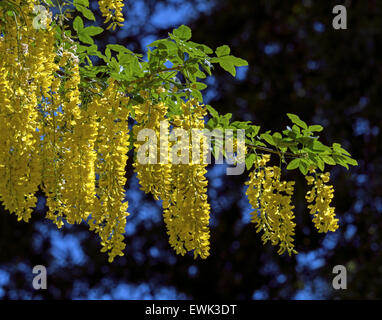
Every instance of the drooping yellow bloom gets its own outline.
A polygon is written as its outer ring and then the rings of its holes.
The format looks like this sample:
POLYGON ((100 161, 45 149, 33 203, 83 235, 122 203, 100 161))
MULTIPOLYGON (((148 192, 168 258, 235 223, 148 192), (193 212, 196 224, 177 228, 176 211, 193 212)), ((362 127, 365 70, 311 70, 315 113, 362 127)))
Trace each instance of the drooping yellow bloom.
POLYGON ((332 185, 326 185, 330 178, 330 173, 324 173, 314 177, 310 175, 306 176, 306 178, 308 185, 313 185, 312 190, 308 191, 306 197, 308 203, 312 203, 308 207, 310 210, 310 212, 313 216, 313 221, 319 233, 331 231, 334 232, 338 229, 338 220, 336 217, 334 212, 335 208, 330 206, 332 200, 334 195, 334 190, 332 185))
POLYGON ((165 125, 164 130, 168 131, 169 127, 169 123, 165 122, 167 113, 167 105, 163 103, 154 103, 147 97, 146 101, 142 104, 134 106, 135 119, 138 123, 133 127, 134 141, 134 146, 137 156, 133 165, 142 189, 146 193, 151 193, 156 200, 163 200, 163 206, 166 207, 171 193, 172 165, 169 162, 168 147, 161 148, 161 143, 166 142, 166 135, 160 135, 161 127, 160 129, 161 122, 165 125), (138 133, 145 129, 149 129, 153 131, 156 144, 156 152, 150 152, 149 146, 147 152, 147 163, 141 164, 138 155, 139 151, 147 141, 137 141, 138 133))
POLYGON ((280 167, 270 167, 266 165, 270 158, 270 155, 263 155, 249 176, 249 181, 245 182, 248 187, 246 193, 251 205, 254 210, 251 214, 252 218, 251 221, 256 224, 257 232, 263 231, 262 239, 264 244, 269 241, 274 245, 279 245, 278 252, 281 256, 286 250, 290 256, 293 253, 297 253, 294 249, 293 239, 295 224, 293 221, 294 217, 293 210, 294 206, 290 204, 293 193, 294 181, 286 182, 280 180, 281 172, 280 167))
MULTIPOLYGON (((200 256, 203 260, 209 256, 210 242, 209 217, 210 219, 210 206, 208 202, 207 189, 208 182, 205 176, 207 164, 205 160, 207 151, 202 145, 201 150, 199 163, 194 163, 190 160, 187 164, 181 163, 172 165, 172 194, 169 201, 169 206, 164 211, 164 220, 166 224, 170 243, 177 253, 183 255, 188 251, 194 251, 194 258, 200 256)), ((198 105, 195 101, 191 100, 182 105, 183 117, 177 119, 175 127, 179 127, 189 132, 192 128, 201 130, 204 129, 204 117, 206 113, 204 106, 198 105)), ((189 143, 186 147, 189 154, 189 159, 192 159, 192 150, 193 144, 189 143)))
MULTIPOLYGON (((86 167, 91 164, 83 153, 92 151, 88 149, 84 149, 88 142, 82 140, 79 133, 86 124, 81 115, 79 86, 80 82, 79 68, 78 63, 71 61, 70 67, 66 68, 65 71, 69 76, 67 80, 56 78, 52 83, 50 95, 50 101, 42 104, 45 115, 41 117, 44 124, 42 128, 43 138, 42 144, 43 154, 43 190, 47 197, 47 205, 49 209, 47 213, 47 218, 51 219, 59 228, 63 226, 64 217, 68 223, 80 223, 87 216, 80 213, 81 203, 89 198, 84 192, 91 192, 91 188, 87 190, 82 189, 86 183, 84 174, 81 169, 86 167)), ((58 65, 63 66, 71 54, 65 51, 58 65)), ((91 136, 94 131, 86 127, 87 133, 91 136)))
MULTIPOLYGON (((155 152, 148 152, 146 163, 142 164, 136 159, 134 165, 142 190, 153 195, 155 199, 162 200, 162 205, 164 209, 164 219, 168 231, 170 244, 178 254, 184 254, 189 251, 194 251, 194 257, 208 258, 209 252, 209 218, 210 206, 207 201, 207 181, 205 177, 206 169, 205 158, 207 150, 202 148, 199 163, 192 163, 192 143, 180 146, 179 153, 183 151, 188 155, 186 163, 174 163, 170 149, 174 147, 174 142, 168 142, 169 127, 167 117, 167 106, 162 103, 152 103, 148 96, 143 104, 134 106, 136 124, 133 129, 135 140, 134 146, 137 153, 147 141, 136 141, 140 130, 149 129, 154 132, 155 152), (160 126, 162 121, 162 129, 160 126)), ((183 115, 175 117, 172 124, 175 129, 182 129, 191 134, 191 129, 204 129, 204 117, 206 113, 205 109, 194 101, 190 101, 182 105, 183 115)))
POLYGON ((113 28, 114 31, 117 25, 122 26, 123 26, 124 18, 122 11, 124 6, 123 0, 98 0, 100 10, 102 14, 102 16, 106 18, 105 22, 103 23, 107 23, 110 21, 112 22, 107 29, 113 28))
POLYGON ((126 182, 125 173, 125 168, 128 157, 127 154, 129 150, 129 133, 128 120, 129 112, 127 108, 128 100, 118 89, 118 85, 111 79, 107 88, 103 93, 103 98, 95 96, 93 101, 88 106, 89 112, 95 112, 99 120, 98 131, 95 146, 97 152, 96 173, 98 175, 96 193, 98 201, 95 201, 92 214, 89 221, 90 229, 95 231, 101 238, 102 252, 109 252, 109 261, 112 262, 117 255, 122 256, 125 247, 124 236, 126 223, 128 203, 125 199, 125 191, 124 187, 126 182))
POLYGON ((9 211, 16 213, 19 220, 28 221, 35 206, 36 200, 34 195, 41 181, 41 173, 39 157, 39 135, 36 131, 39 117, 38 104, 47 93, 53 79, 53 73, 57 68, 54 63, 55 52, 54 43, 54 33, 50 26, 42 33, 32 28, 32 14, 34 2, 27 3, 16 1, 16 5, 20 5, 25 17, 23 23, 17 23, 17 17, 4 16, 7 26, 6 31, 0 38, 0 68, 1 72, 0 101, 0 125, 1 129, 0 152, 0 199, 9 211))

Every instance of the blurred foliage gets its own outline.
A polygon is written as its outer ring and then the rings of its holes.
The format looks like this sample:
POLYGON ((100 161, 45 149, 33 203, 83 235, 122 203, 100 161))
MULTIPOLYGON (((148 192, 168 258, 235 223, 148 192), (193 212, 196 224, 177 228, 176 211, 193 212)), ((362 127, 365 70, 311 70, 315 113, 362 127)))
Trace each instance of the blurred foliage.
POLYGON ((336 233, 325 235, 316 234, 304 198, 306 189, 304 179, 296 172, 288 172, 289 179, 296 179, 296 248, 299 253, 296 257, 278 256, 270 245, 263 246, 254 226, 248 223, 249 209, 242 186, 247 176, 224 176, 218 165, 209 174, 211 187, 209 195, 212 206, 211 256, 205 261, 194 261, 191 256, 176 257, 169 246, 160 211, 153 201, 138 191, 131 170, 131 162, 127 166, 127 176, 131 178, 128 198, 132 208, 130 221, 133 230, 128 230, 126 255, 111 264, 98 251, 97 240, 87 235, 85 226, 66 227, 58 233, 52 224, 43 221, 44 212, 43 198, 31 224, 18 223, 13 216, 0 211, 0 297, 9 299, 26 298, 199 298, 252 299, 331 298, 374 299, 382 297, 381 215, 382 211, 382 162, 380 134, 382 123, 381 93, 382 83, 379 73, 382 68, 382 3, 378 1, 345 1, 348 11, 348 30, 337 31, 332 28, 332 11, 335 1, 323 2, 306 0, 292 1, 206 1, 203 8, 200 1, 146 0, 126 3, 127 27, 117 33, 110 31, 94 38, 99 44, 111 42, 130 45, 131 50, 139 50, 147 38, 165 37, 174 25, 161 26, 152 22, 158 11, 169 5, 174 13, 187 5, 194 9, 187 11, 195 17, 187 22, 192 28, 194 41, 214 47, 227 43, 234 54, 248 60, 249 68, 242 67, 236 80, 222 70, 215 70, 215 76, 208 81, 207 102, 222 114, 232 112, 238 121, 251 120, 267 129, 277 130, 288 125, 285 113, 299 114, 306 122, 320 124, 327 129, 321 137, 324 143, 339 141, 360 164, 347 171, 337 167, 331 171, 336 192, 334 202, 341 226, 336 233), (32 267, 39 263, 48 268, 48 290, 39 293, 32 289, 32 267), (336 291, 331 288, 333 266, 346 265, 348 272, 348 290, 336 291))

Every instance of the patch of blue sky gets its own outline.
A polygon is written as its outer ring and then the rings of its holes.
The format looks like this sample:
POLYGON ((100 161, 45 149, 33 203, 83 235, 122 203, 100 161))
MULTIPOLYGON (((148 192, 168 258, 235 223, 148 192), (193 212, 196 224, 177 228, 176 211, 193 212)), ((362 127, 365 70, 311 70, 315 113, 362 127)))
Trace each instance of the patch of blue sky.
POLYGON ((255 290, 252 296, 252 300, 264 300, 268 299, 269 295, 267 291, 268 290, 264 288, 262 289, 255 290))
POLYGON ((236 79, 240 81, 242 81, 246 79, 248 73, 249 67, 247 66, 240 66, 242 67, 237 67, 236 70, 236 79))
POLYGON ((270 56, 275 55, 281 52, 281 48, 280 44, 276 43, 269 43, 264 46, 264 52, 265 54, 270 56))
POLYGON ((54 258, 52 265, 49 267, 53 269, 66 266, 68 263, 78 265, 82 265, 86 262, 87 258, 82 249, 80 237, 69 234, 65 235, 59 230, 51 230, 49 234, 51 243, 50 253, 54 258))
POLYGON ((374 206, 377 212, 382 213, 382 198, 380 197, 376 197, 378 198, 375 198, 374 202, 374 206))
POLYGON ((181 24, 187 24, 193 19, 197 18, 200 12, 207 13, 212 9, 214 5, 213 1, 199 1, 195 4, 189 3, 185 1, 181 0, 174 0, 169 2, 169 4, 159 3, 156 8, 156 11, 152 17, 151 21, 154 26, 158 28, 166 28, 175 27, 181 24))
POLYGON ((282 284, 286 282, 287 278, 284 274, 279 274, 278 276, 277 274, 276 281, 280 284, 282 284))
POLYGON ((357 136, 364 135, 370 135, 371 129, 370 123, 368 119, 362 118, 357 118, 353 125, 354 134, 357 136))
POLYGON ((327 250, 333 250, 337 245, 340 238, 340 234, 338 233, 329 233, 327 234, 326 234, 324 239, 322 243, 323 247, 327 250))
POLYGON ((249 224, 251 221, 251 212, 253 212, 253 209, 250 203, 249 202, 247 195, 245 193, 248 187, 249 186, 243 186, 242 189, 242 196, 239 201, 239 206, 241 210, 241 222, 244 224, 249 224))
POLYGON ((309 60, 307 63, 307 68, 310 70, 314 70, 312 71, 318 70, 320 66, 319 62, 318 62, 314 60, 309 60))
POLYGON ((316 21, 313 24, 313 28, 316 32, 321 33, 325 31, 325 25, 323 23, 316 21))
MULTIPOLYGON (((32 271, 32 267, 25 263, 20 262, 20 263, 8 265, 9 266, 2 266, 2 269, 0 269, 0 299, 5 295, 5 291, 3 287, 8 285, 10 283, 11 279, 10 275, 12 270, 12 273, 19 272, 26 275, 26 280, 28 283, 32 283, 33 277, 32 271)), ((32 293, 25 290, 9 290, 7 293, 11 300, 22 299, 32 299, 32 293)))
POLYGON ((0 269, 0 300, 5 294, 5 290, 2 288, 5 286, 9 283, 10 279, 10 277, 9 272, 8 272, 4 270, 0 269))
POLYGON ((346 230, 344 235, 346 240, 348 240, 348 241, 353 238, 353 237, 356 233, 357 231, 357 227, 355 225, 351 224, 347 226, 346 230))
POLYGON ((305 282, 304 284, 304 288, 300 290, 294 295, 293 300, 320 300, 327 299, 330 291, 329 285, 329 281, 325 281, 325 280, 321 278, 317 278, 310 282, 305 282))
POLYGON ((192 266, 189 266, 188 271, 188 273, 190 277, 194 277, 197 276, 197 275, 199 271, 198 267, 194 265, 190 265, 192 266))
POLYGON ((369 176, 366 174, 359 174, 357 175, 356 176, 356 181, 359 186, 363 185, 364 184, 368 181, 369 176))
POLYGON ((107 283, 103 282, 101 285, 93 288, 88 288, 87 284, 82 282, 75 285, 75 289, 73 292, 73 299, 105 300, 184 300, 189 298, 186 294, 179 292, 172 286, 156 286, 154 287, 147 283, 136 284, 132 284, 124 282, 116 283, 110 281, 107 283))
POLYGON ((262 265, 260 269, 260 273, 265 276, 269 275, 273 275, 278 273, 280 272, 280 268, 278 264, 277 264, 273 261, 267 261, 262 265))
POLYGON ((46 201, 46 197, 42 196, 40 196, 37 198, 36 211, 41 212, 45 209, 46 201))
POLYGON ((307 269, 310 270, 315 270, 320 268, 325 265, 325 260, 323 256, 325 251, 321 248, 320 249, 314 250, 306 253, 302 252, 299 253, 296 257, 297 262, 296 271, 298 272, 302 272, 307 269))
POLYGON ((127 235, 133 235, 135 231, 138 224, 144 223, 147 228, 149 228, 154 224, 160 223, 162 217, 160 205, 159 201, 153 202, 144 202, 144 193, 140 189, 139 182, 135 174, 130 180, 129 187, 126 193, 126 199, 129 204, 128 212, 131 214, 127 218, 126 228, 125 228, 127 235))
POLYGON ((209 88, 204 91, 203 92, 203 96, 204 102, 205 104, 209 104, 212 101, 216 99, 218 99, 219 95, 218 90, 217 90, 214 88, 207 87, 209 88))
POLYGON ((364 201, 361 199, 359 199, 354 203, 353 208, 355 213, 361 213, 363 209, 364 205, 364 201))
POLYGON ((226 171, 227 166, 224 164, 217 164, 207 171, 206 178, 208 179, 210 188, 209 187, 209 191, 214 190, 216 191, 211 193, 213 194, 210 194, 214 199, 217 194, 217 191, 223 187, 224 182, 224 178, 226 171))

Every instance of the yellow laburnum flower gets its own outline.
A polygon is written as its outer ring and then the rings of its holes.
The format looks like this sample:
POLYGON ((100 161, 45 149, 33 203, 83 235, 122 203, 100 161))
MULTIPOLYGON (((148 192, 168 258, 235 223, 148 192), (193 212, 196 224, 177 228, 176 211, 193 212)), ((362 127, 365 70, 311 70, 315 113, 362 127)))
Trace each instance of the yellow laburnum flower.
POLYGON ((98 0, 100 10, 102 14, 102 16, 106 18, 104 22, 104 23, 108 23, 110 21, 112 22, 108 28, 107 29, 113 28, 114 31, 117 25, 122 26, 123 26, 124 18, 122 11, 124 6, 124 4, 122 0, 98 0))
POLYGON ((95 231, 101 237, 102 252, 108 252, 109 256, 109 262, 112 262, 117 255, 122 256, 125 247, 124 236, 126 223, 128 203, 125 199, 125 191, 124 187, 126 183, 125 170, 126 163, 128 158, 127 154, 129 150, 129 133, 128 120, 129 112, 127 108, 128 100, 119 90, 118 86, 113 80, 109 80, 107 89, 102 93, 102 97, 96 96, 88 106, 88 110, 96 115, 99 120, 98 131, 95 143, 95 149, 97 153, 97 157, 95 171, 98 177, 96 184, 96 196, 98 200, 94 202, 89 222, 90 229, 95 231))
POLYGON ((334 191, 333 186, 324 184, 329 182, 330 177, 330 173, 324 173, 319 175, 315 178, 311 176, 306 177, 308 184, 313 184, 313 189, 307 192, 306 198, 308 203, 312 203, 308 207, 310 210, 310 212, 313 216, 313 221, 318 232, 326 232, 330 231, 335 232, 338 228, 338 220, 336 217, 334 212, 335 208, 330 206, 332 200, 334 195, 334 191))
POLYGON ((294 217, 293 211, 294 207, 291 203, 291 197, 293 194, 293 189, 294 181, 286 182, 280 180, 281 171, 279 167, 267 167, 266 165, 270 158, 270 155, 263 155, 257 162, 255 168, 250 174, 247 182, 248 188, 246 192, 251 205, 254 210, 251 214, 251 222, 256 224, 257 232, 263 232, 262 239, 264 244, 269 241, 274 245, 279 245, 278 252, 281 256, 286 250, 290 256, 293 253, 297 253, 294 247, 293 240, 295 224, 293 221, 294 217))
MULTIPOLYGON (((200 161, 200 164, 195 164, 191 162, 188 164, 172 164, 172 194, 169 200, 169 206, 164 211, 164 220, 166 224, 171 245, 177 253, 183 255, 188 251, 194 251, 194 258, 200 256, 203 260, 209 256, 210 244, 210 232, 209 228, 210 208, 207 195, 207 188, 208 182, 205 176, 206 172, 206 162, 200 161)), ((183 118, 178 120, 179 127, 188 130, 193 128, 202 130, 204 127, 204 117, 206 113, 205 107, 200 105, 195 101, 192 100, 182 104, 183 118)), ((190 160, 192 153, 192 143, 186 146, 190 160)), ((207 150, 202 147, 201 154, 201 160, 205 159, 207 150)))
MULTIPOLYGON (((167 106, 163 103, 153 104, 150 99, 146 99, 146 101, 142 104, 134 106, 134 110, 137 123, 132 130, 135 138, 134 147, 136 152, 147 142, 137 141, 138 133, 144 129, 150 129, 154 131, 157 143, 157 153, 151 152, 149 155, 149 163, 145 164, 140 163, 137 156, 133 165, 141 186, 141 189, 146 193, 151 193, 156 200, 162 200, 166 203, 170 196, 171 189, 170 186, 172 177, 171 170, 171 165, 168 160, 168 148, 160 148, 161 144, 161 139, 166 140, 166 136, 160 135, 160 122, 166 120, 167 106), (161 158, 165 160, 166 163, 160 163, 161 158)), ((167 121, 167 127, 163 129, 168 130, 169 125, 167 121)))
POLYGON ((2 70, 0 98, 0 125, 1 129, 0 156, 0 199, 8 210, 16 214, 19 220, 28 221, 35 206, 36 201, 35 194, 41 181, 40 143, 39 134, 35 131, 38 127, 39 117, 38 105, 43 96, 46 96, 53 78, 53 72, 58 69, 54 62, 55 55, 54 40, 54 32, 50 27, 43 32, 36 31, 32 26, 34 3, 16 1, 16 3, 24 13, 24 23, 15 23, 15 17, 3 16, 7 25, 6 32, 1 36, 0 47, 0 69, 2 70))

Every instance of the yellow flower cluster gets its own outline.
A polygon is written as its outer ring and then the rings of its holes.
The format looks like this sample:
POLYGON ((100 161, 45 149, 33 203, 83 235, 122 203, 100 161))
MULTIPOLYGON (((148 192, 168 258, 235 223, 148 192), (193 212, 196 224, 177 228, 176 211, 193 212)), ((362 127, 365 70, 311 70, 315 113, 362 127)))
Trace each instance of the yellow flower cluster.
MULTIPOLYGON (((43 190, 47 197, 47 205, 49 209, 46 217, 50 219, 60 228, 64 225, 63 217, 70 223, 80 223, 82 220, 82 215, 75 211, 82 199, 79 192, 72 193, 78 186, 82 176, 78 176, 78 158, 80 155, 76 152, 84 152, 81 147, 81 139, 77 135, 82 126, 81 117, 79 84, 80 84, 79 66, 73 62, 65 70, 68 74, 68 79, 54 78, 48 98, 42 101, 41 127, 42 139, 41 144, 42 164, 42 182, 43 190)), ((70 52, 64 51, 59 62, 59 66, 65 67, 71 54, 70 52)))
POLYGON ((106 19, 104 23, 108 23, 109 21, 113 21, 112 22, 107 29, 113 28, 114 31, 117 25, 118 26, 123 27, 124 17, 122 12, 124 5, 123 0, 98 0, 99 7, 103 17, 107 18, 106 19))
MULTIPOLYGON (((331 202, 333 198, 334 191, 333 186, 327 184, 330 178, 330 173, 324 173, 314 177, 311 175, 306 176, 306 178, 308 185, 313 185, 312 190, 308 191, 306 197, 308 203, 313 203, 307 206, 310 210, 310 213, 314 216, 313 219, 315 226, 320 233, 330 231, 335 232, 338 228, 338 220, 336 217, 334 212, 335 208, 330 206, 331 202)), ((309 172, 314 174, 314 169, 309 172)))
MULTIPOLYGON (((161 103, 153 104, 149 100, 134 108, 137 122, 133 130, 135 138, 138 132, 144 128, 154 130, 157 138, 157 154, 150 153, 149 163, 142 164, 135 160, 134 166, 142 188, 147 193, 152 193, 156 199, 163 200, 164 218, 168 231, 170 243, 177 253, 183 255, 188 251, 194 251, 194 257, 208 258, 209 253, 209 218, 210 206, 207 200, 207 186, 208 182, 205 177, 206 167, 205 162, 193 163, 176 163, 170 154, 169 147, 174 147, 175 143, 167 143, 165 148, 160 148, 160 144, 165 145, 167 137, 160 134, 160 121, 166 120, 167 106, 161 103)), ((174 129, 183 129, 189 133, 192 128, 202 130, 204 126, 204 117, 206 113, 204 106, 199 105, 194 101, 189 101, 182 105, 183 117, 177 116, 173 123, 174 129)), ((179 144, 178 153, 187 153, 191 159, 192 142, 185 145, 179 144)), ((136 142, 134 149, 138 150, 145 142, 136 142)), ((202 150, 200 161, 208 150, 202 150)), ((169 125, 165 125, 162 130, 167 131, 169 125)))
POLYGON ((251 221, 256 224, 257 232, 263 231, 262 239, 264 244, 269 241, 274 245, 279 245, 278 252, 281 256, 286 250, 290 256, 293 253, 297 253, 294 249, 293 239, 295 224, 293 221, 294 217, 293 210, 294 206, 291 205, 291 199, 294 189, 294 181, 286 182, 280 180, 281 172, 280 168, 275 166, 267 166, 267 162, 271 159, 269 155, 263 155, 256 165, 254 170, 250 174, 247 182, 248 188, 246 192, 250 203, 254 210, 251 214, 252 218, 251 221))
MULTIPOLYGON (((165 120, 168 108, 166 104, 162 103, 154 104, 151 100, 147 98, 143 104, 134 106, 135 119, 137 123, 133 128, 133 132, 135 139, 134 146, 136 153, 140 148, 144 148, 145 141, 137 141, 138 133, 143 129, 150 129, 155 131, 156 142, 160 142, 156 152, 150 152, 150 145, 146 150, 148 154, 148 164, 142 164, 138 161, 135 161, 133 165, 138 178, 140 182, 141 188, 145 193, 151 193, 157 201, 160 199, 164 201, 163 207, 167 207, 171 192, 171 163, 159 163, 161 159, 168 159, 168 148, 162 148, 162 155, 161 152, 160 143, 166 146, 166 135, 160 135, 160 122, 165 120)), ((163 128, 167 131, 170 123, 166 122, 168 124, 163 128)), ((140 93, 144 96, 144 92, 140 93)), ((165 160, 164 162, 170 162, 165 160)))
MULTIPOLYGON (((207 151, 202 145, 199 164, 192 161, 188 164, 173 164, 172 171, 172 193, 169 207, 164 210, 164 218, 168 231, 170 244, 175 249, 176 253, 183 255, 188 251, 194 251, 194 258, 200 257, 205 260, 209 255, 210 243, 209 217, 210 219, 210 206, 208 202, 207 189, 208 182, 205 176, 207 171, 204 159, 207 151)), ((183 117, 175 119, 175 126, 183 129, 189 132, 192 128, 201 130, 204 129, 204 117, 206 113, 204 106, 197 104, 196 101, 190 100, 182 105, 183 117)), ((192 159, 192 153, 193 141, 186 146, 189 155, 189 159, 192 159)), ((182 153, 182 147, 178 150, 182 153)))
POLYGON ((33 10, 34 4, 33 0, 28 2, 14 1, 16 5, 22 6, 25 22, 17 23, 14 17, 4 14, 2 18, 6 20, 6 31, 0 38, 0 172, 0 199, 8 210, 15 213, 19 220, 29 221, 36 200, 34 195, 41 181, 41 175, 40 164, 38 155, 40 138, 37 131, 39 114, 37 106, 42 97, 47 95, 53 79, 53 73, 57 68, 55 63, 54 32, 50 26, 43 32, 32 28, 33 10))
POLYGON ((99 120, 98 133, 95 143, 95 148, 97 152, 96 171, 99 176, 97 180, 96 191, 96 195, 97 199, 94 203, 93 212, 89 222, 91 230, 94 230, 101 237, 102 252, 109 251, 109 262, 112 262, 117 255, 122 256, 125 245, 123 241, 124 237, 126 223, 128 203, 125 199, 125 187, 126 182, 125 173, 125 168, 128 157, 127 154, 129 150, 129 129, 128 122, 129 112, 127 106, 129 99, 118 90, 118 86, 112 79, 104 92, 102 98, 96 97, 88 107, 89 112, 96 115, 99 120))
POLYGON ((101 237, 102 251, 108 251, 110 262, 117 255, 122 255, 125 244, 123 243, 128 205, 125 199, 125 167, 129 148, 128 99, 111 80, 106 90, 97 89, 89 103, 84 103, 82 98, 81 79, 78 59, 71 50, 60 48, 58 57, 55 42, 55 35, 48 15, 47 28, 43 30, 33 28, 34 10, 35 1, 24 2, 14 1, 23 10, 26 21, 17 23, 14 18, 0 13, 6 21, 7 31, 0 36, 0 200, 7 210, 17 215, 19 220, 29 221, 36 203, 35 194, 40 186, 46 195, 48 208, 47 217, 61 229, 65 221, 71 224, 87 221, 92 229, 101 237))

